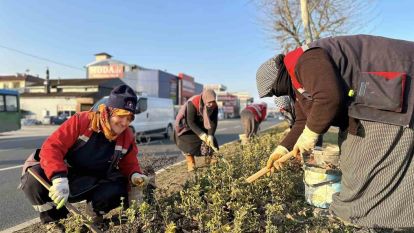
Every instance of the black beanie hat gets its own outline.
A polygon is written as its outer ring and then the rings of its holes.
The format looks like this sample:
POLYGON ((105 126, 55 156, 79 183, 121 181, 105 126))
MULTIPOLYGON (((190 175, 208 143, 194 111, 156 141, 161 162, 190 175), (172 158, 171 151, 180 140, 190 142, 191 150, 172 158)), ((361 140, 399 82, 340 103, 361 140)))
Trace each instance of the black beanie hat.
POLYGON ((137 97, 134 90, 130 87, 127 85, 123 84, 114 88, 111 92, 107 103, 107 107, 122 109, 132 112, 134 115, 136 107, 137 103, 137 97))

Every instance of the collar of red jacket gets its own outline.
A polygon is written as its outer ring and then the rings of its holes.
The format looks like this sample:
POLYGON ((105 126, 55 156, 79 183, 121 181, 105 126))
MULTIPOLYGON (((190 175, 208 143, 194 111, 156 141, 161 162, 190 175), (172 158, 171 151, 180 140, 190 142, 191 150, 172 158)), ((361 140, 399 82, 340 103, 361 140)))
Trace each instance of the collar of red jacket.
POLYGON ((291 79, 293 87, 296 89, 298 89, 302 88, 302 86, 298 81, 295 73, 295 69, 297 62, 300 57, 304 52, 304 51, 301 46, 298 48, 286 54, 284 59, 284 63, 291 79))

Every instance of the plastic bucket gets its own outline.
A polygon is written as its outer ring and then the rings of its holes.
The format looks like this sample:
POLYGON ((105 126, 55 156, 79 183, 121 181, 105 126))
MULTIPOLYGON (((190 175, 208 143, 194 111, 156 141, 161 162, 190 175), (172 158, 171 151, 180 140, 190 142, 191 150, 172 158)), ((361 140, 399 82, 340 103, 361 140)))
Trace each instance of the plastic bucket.
POLYGON ((304 172, 305 198, 308 203, 314 206, 321 208, 328 208, 332 201, 332 195, 336 193, 341 191, 341 172, 338 170, 328 169, 330 170, 312 166, 305 165, 303 166, 304 172))
POLYGON ((327 147, 323 149, 321 148, 316 148, 314 149, 312 154, 314 159, 315 159, 316 165, 320 166, 318 167, 323 167, 329 164, 330 165, 336 167, 340 166, 339 165, 339 158, 340 160, 339 153, 339 148, 337 147, 327 147))

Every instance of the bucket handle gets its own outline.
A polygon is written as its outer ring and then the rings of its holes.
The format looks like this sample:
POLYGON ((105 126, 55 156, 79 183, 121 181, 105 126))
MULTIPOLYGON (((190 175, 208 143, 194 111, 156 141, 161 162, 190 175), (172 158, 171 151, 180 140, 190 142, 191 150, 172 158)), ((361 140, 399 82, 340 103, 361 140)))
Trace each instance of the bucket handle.
POLYGON ((341 178, 337 177, 339 178, 336 178, 332 180, 325 181, 320 183, 314 184, 308 184, 305 180, 304 178, 303 180, 304 184, 306 184, 308 186, 313 187, 317 187, 329 184, 337 183, 337 182, 341 181, 341 178))

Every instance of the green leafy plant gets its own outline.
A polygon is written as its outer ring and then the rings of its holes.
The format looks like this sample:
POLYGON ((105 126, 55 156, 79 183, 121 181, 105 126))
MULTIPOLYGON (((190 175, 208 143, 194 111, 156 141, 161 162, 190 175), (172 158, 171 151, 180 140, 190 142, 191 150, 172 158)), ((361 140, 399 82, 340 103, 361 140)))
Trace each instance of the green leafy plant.
MULTIPOLYGON (((217 154, 218 162, 207 167, 198 168, 193 175, 187 175, 188 179, 178 191, 170 191, 168 187, 157 187, 152 203, 146 202, 138 204, 132 204, 127 210, 119 209, 119 216, 124 215, 127 219, 124 224, 119 219, 120 225, 111 222, 108 232, 344 232, 352 230, 340 222, 313 216, 313 207, 305 203, 303 183, 303 172, 299 163, 290 162, 282 170, 271 175, 262 177, 250 185, 245 181, 247 177, 264 167, 268 156, 278 144, 286 127, 279 127, 267 132, 259 137, 255 138, 247 145, 242 145, 234 143, 221 148, 217 154)), ((172 177, 178 170, 170 172, 172 177)))

